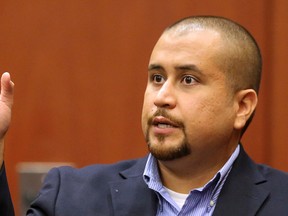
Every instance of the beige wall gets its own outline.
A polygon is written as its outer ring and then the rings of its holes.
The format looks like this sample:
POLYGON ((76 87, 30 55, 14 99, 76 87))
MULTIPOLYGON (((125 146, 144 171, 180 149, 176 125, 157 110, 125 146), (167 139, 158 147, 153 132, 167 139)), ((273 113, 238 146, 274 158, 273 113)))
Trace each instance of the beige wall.
POLYGON ((110 0, 65 0, 53 1, 35 0, 19 1, 0 0, 0 71, 10 71, 16 84, 14 113, 11 127, 6 142, 6 164, 14 201, 18 206, 18 179, 15 168, 19 162, 42 161, 40 162, 52 161, 73 162, 80 166, 95 163, 108 163, 123 159, 137 157, 146 154, 146 147, 141 133, 140 120, 142 101, 146 80, 146 69, 150 53, 163 28, 182 17, 199 14, 221 15, 239 22, 249 29, 258 41, 263 52, 264 62, 264 73, 260 96, 260 104, 252 126, 243 141, 246 148, 256 161, 269 164, 277 168, 288 171, 287 143, 288 101, 288 77, 287 73, 288 31, 288 2, 284 0, 256 0, 252 1, 242 0, 184 0, 178 1, 156 0, 124 0, 120 1, 110 0))

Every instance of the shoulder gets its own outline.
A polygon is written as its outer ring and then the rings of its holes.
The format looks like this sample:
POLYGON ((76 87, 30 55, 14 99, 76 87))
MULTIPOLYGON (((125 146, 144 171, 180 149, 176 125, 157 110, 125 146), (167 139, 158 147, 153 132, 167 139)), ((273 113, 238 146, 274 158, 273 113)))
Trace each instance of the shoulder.
POLYGON ((38 212, 40 209, 48 215, 52 215, 56 210, 62 212, 58 215, 92 215, 91 211, 96 209, 97 212, 104 211, 103 215, 108 215, 107 212, 111 207, 111 183, 125 181, 125 178, 128 178, 127 173, 131 173, 138 176, 138 179, 142 178, 142 174, 146 163, 146 158, 142 158, 140 159, 128 160, 119 162, 114 164, 99 164, 87 166, 82 168, 64 167, 53 168, 53 169, 49 171, 44 181, 38 197, 33 202, 29 211, 31 213, 38 212), (65 213, 66 209, 73 209, 73 213, 69 212, 72 214, 65 213), (85 202, 79 202, 79 200, 85 200, 85 202), (83 214, 83 212, 90 212, 86 214, 83 214))
POLYGON ((269 166, 255 163, 246 153, 242 147, 239 155, 235 161, 222 189, 217 202, 217 206, 214 214, 223 215, 223 212, 230 212, 225 215, 252 215, 251 211, 258 215, 287 215, 288 209, 287 202, 288 204, 288 175, 284 172, 273 168, 269 166))
POLYGON ((259 190, 265 191, 269 191, 270 196, 270 200, 285 200, 288 202, 288 174, 285 172, 271 167, 267 165, 256 163, 249 157, 242 148, 238 157, 235 162, 231 171, 231 177, 229 181, 231 184, 235 184, 235 179, 237 182, 237 186, 243 190, 254 187, 259 190))
POLYGON ((283 186, 283 185, 287 186, 287 190, 288 188, 288 175, 286 172, 278 170, 267 165, 257 163, 252 160, 247 154, 244 150, 242 146, 241 147, 240 152, 238 157, 235 161, 233 167, 236 169, 232 170, 234 174, 236 174, 237 177, 242 176, 246 179, 250 179, 250 181, 256 184, 268 183, 267 185, 268 187, 272 185, 279 186, 283 186))
POLYGON ((70 182, 75 182, 73 181, 80 182, 94 180, 98 181, 102 179, 104 181, 118 179, 123 179, 121 173, 126 171, 132 169, 135 175, 142 175, 146 163, 147 157, 142 158, 120 161, 116 163, 110 164, 97 164, 91 165, 81 168, 77 168, 65 166, 63 167, 54 168, 49 172, 47 176, 51 175, 61 179, 65 181, 66 179, 70 182))
POLYGON ((288 193, 288 173, 280 170, 278 170, 267 165, 261 164, 257 164, 257 167, 258 169, 267 180, 267 183, 271 186, 276 189, 278 187, 284 187, 281 189, 287 190, 288 193))

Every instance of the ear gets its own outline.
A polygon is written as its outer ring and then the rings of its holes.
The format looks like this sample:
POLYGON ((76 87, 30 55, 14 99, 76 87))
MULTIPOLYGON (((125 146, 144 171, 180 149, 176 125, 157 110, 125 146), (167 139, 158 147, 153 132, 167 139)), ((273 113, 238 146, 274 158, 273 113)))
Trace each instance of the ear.
POLYGON ((236 93, 235 99, 236 105, 237 103, 236 118, 234 124, 234 128, 237 129, 241 130, 245 125, 248 120, 253 113, 257 105, 258 99, 257 93, 252 89, 247 89, 245 90, 240 90, 240 91, 236 93))

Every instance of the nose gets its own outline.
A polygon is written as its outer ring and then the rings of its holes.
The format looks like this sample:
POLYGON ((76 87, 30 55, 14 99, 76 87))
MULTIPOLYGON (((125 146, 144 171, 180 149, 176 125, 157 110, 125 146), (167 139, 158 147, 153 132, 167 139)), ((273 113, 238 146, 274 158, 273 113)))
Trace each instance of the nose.
POLYGON ((173 84, 167 81, 161 86, 161 87, 157 93, 154 101, 154 105, 160 108, 164 108, 173 109, 176 105, 176 98, 175 96, 173 84))

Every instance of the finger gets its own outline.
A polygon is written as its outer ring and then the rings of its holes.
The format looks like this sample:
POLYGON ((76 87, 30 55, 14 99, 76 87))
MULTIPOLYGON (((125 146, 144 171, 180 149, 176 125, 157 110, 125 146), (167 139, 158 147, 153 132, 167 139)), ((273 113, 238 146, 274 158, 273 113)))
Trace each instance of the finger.
POLYGON ((7 72, 6 72, 2 74, 1 81, 1 92, 0 99, 10 107, 12 106, 13 102, 13 97, 14 83, 12 82, 10 74, 7 72))

